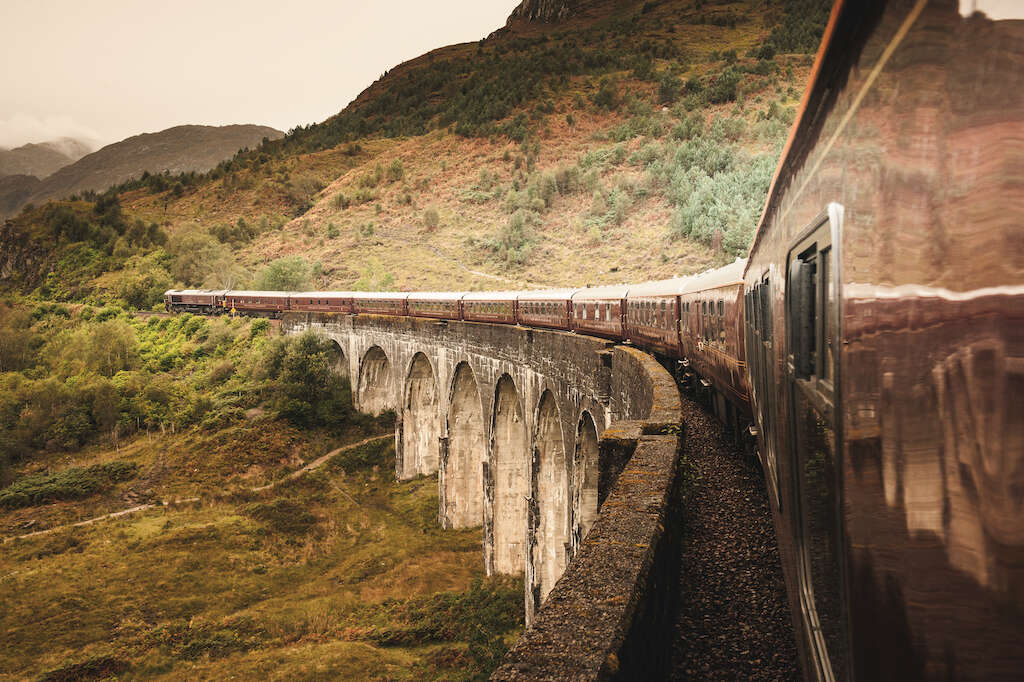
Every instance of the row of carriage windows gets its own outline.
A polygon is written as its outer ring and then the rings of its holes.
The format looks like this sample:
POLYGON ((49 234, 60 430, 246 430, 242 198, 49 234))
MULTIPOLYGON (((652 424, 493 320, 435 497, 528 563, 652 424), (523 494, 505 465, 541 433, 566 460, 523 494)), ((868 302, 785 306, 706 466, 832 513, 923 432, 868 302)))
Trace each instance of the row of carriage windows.
POLYGON ((575 303, 575 314, 578 319, 585 320, 590 319, 597 321, 611 322, 613 318, 613 305, 610 303, 575 303))
POLYGON ((411 310, 425 312, 454 312, 457 308, 457 301, 421 301, 409 300, 409 307, 411 310))
MULTIPOLYGON (((702 337, 706 342, 725 341, 725 312, 723 300, 713 301, 704 300, 699 302, 684 302, 682 306, 683 330, 690 332, 691 311, 700 315, 702 337)), ((675 306, 666 300, 643 300, 629 303, 628 321, 633 325, 672 329, 675 306)))
POLYGON ((524 314, 539 316, 564 316, 564 303, 554 301, 546 302, 548 301, 532 302, 528 301, 519 303, 524 314))
POLYGON ((629 302, 627 317, 630 323, 637 326, 655 327, 665 329, 671 329, 674 323, 673 316, 675 305, 670 306, 666 300, 640 300, 629 302))

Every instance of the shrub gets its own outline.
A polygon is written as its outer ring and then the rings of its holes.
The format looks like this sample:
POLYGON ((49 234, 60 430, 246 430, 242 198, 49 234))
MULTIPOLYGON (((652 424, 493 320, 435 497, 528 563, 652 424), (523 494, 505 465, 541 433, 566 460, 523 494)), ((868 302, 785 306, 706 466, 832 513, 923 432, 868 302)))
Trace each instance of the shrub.
POLYGON ((273 532, 286 535, 297 536, 306 535, 315 530, 318 520, 304 505, 285 499, 278 499, 268 503, 257 503, 246 506, 243 511, 248 516, 263 523, 273 532))
POLYGON ((387 169, 387 177, 389 182, 394 182, 402 180, 405 175, 404 165, 401 159, 396 158, 391 161, 387 169))
POLYGON ((618 108, 621 103, 616 82, 610 78, 606 77, 601 79, 598 89, 592 96, 592 101, 597 107, 608 110, 614 110, 618 108))
POLYGON ((683 83, 679 77, 671 73, 664 73, 659 81, 658 97, 660 102, 664 104, 671 104, 677 100, 683 88, 683 83))
POLYGON ((439 213, 436 208, 431 207, 425 210, 423 216, 423 222, 425 227, 429 230, 433 230, 437 228, 439 224, 439 213))
POLYGON ((307 288, 311 280, 313 267, 305 258, 296 255, 279 258, 268 264, 257 276, 256 285, 258 289, 273 291, 300 291, 307 288))
POLYGON ((11 509, 32 506, 51 501, 80 499, 104 490, 116 483, 134 478, 138 472, 136 463, 119 461, 94 465, 89 467, 74 467, 52 474, 36 474, 24 477, 0 491, 0 507, 11 509))
POLYGON ((708 90, 708 101, 714 104, 719 104, 736 100, 738 87, 741 77, 740 71, 730 66, 722 71, 708 90))

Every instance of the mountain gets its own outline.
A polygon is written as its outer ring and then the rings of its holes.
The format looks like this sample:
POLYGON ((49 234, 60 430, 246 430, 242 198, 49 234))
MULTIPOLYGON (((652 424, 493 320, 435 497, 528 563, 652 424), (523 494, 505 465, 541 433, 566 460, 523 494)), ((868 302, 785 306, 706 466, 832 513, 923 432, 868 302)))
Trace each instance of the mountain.
POLYGON ((829 10, 829 0, 781 0, 771 3, 676 0, 526 0, 505 23, 483 40, 441 47, 391 68, 336 115, 234 155, 203 174, 139 177, 118 187, 117 208, 110 197, 28 210, 0 231, 0 244, 29 233, 24 253, 53 249, 38 274, 23 277, 19 285, 72 301, 82 292, 127 300, 131 283, 146 280, 228 288, 253 286, 269 263, 282 258, 304 265, 309 288, 405 290, 511 288, 616 283, 683 275, 728 262, 747 251, 780 153, 796 111, 829 10), (87 260, 78 242, 92 247, 87 260))
POLYGON ((81 140, 66 137, 43 143, 31 143, 10 150, 0 149, 0 176, 25 175, 43 178, 59 169, 76 161, 92 151, 93 147, 81 140))
POLYGON ((166 172, 173 174, 192 171, 199 172, 206 171, 243 148, 258 146, 263 139, 274 140, 283 136, 282 132, 270 127, 254 125, 203 126, 197 125, 186 125, 170 128, 160 132, 137 135, 107 146, 84 156, 70 165, 66 165, 42 180, 14 209, 7 207, 0 217, 12 215, 18 207, 27 203, 40 203, 50 199, 58 199, 88 190, 101 191, 147 172, 154 174, 166 172))
POLYGON ((17 212, 18 208, 25 204, 30 196, 36 191, 41 183, 38 177, 32 175, 16 174, 0 176, 0 217, 11 215, 17 212))

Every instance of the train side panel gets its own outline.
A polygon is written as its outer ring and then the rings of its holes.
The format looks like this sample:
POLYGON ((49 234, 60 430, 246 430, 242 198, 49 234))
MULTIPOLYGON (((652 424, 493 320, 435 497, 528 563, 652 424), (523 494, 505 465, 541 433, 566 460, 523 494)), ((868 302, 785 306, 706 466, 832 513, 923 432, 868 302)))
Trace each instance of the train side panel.
POLYGON ((759 438, 804 671, 807 679, 1016 679, 1024 666, 1024 425, 1016 396, 1024 395, 1024 245, 1021 232, 1024 144, 1024 11, 1015 2, 990 15, 983 4, 903 2, 837 5, 800 114, 775 178, 744 276, 747 356, 759 438))
POLYGON ((750 401, 744 350, 743 328, 742 283, 727 286, 680 294, 682 355, 689 361, 689 370, 695 372, 716 393, 715 410, 723 421, 737 428, 749 421, 750 401))

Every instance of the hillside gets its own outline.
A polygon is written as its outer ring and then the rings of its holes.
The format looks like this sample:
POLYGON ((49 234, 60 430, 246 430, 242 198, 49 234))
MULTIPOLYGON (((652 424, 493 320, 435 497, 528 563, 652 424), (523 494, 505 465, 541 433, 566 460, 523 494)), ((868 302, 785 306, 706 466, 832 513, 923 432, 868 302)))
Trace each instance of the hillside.
MULTIPOLYGON (((370 289, 491 288, 611 283, 691 273, 745 254, 805 82, 829 6, 821 0, 789 0, 776 4, 728 2, 713 5, 691 0, 564 2, 529 1, 485 40, 440 48, 389 70, 337 115, 241 153, 204 174, 144 178, 116 187, 119 217, 114 233, 97 224, 92 231, 99 249, 86 268, 79 260, 65 263, 81 285, 44 288, 45 292, 90 291, 96 299, 115 294, 124 278, 155 275, 158 281, 198 286, 268 286, 267 264, 285 258, 299 275, 279 286, 370 289), (137 259, 119 274, 120 263, 160 246, 168 258, 140 273, 137 259), (131 240, 124 230, 136 220, 164 241, 131 240)), ((33 247, 18 234, 59 235, 53 208, 21 215, 5 228, 7 242, 27 245, 14 260, 6 254, 0 264, 29 260, 33 247)), ((37 286, 41 278, 19 273, 19 289, 37 286)), ((89 205, 66 205, 87 220, 89 205)))
POLYGON ((0 302, 0 599, 0 677, 14 679, 99 679, 101 671, 127 679, 262 679, 272 672, 281 678, 477 679, 491 669, 522 626, 522 582, 482 576, 480 529, 444 530, 437 525, 438 488, 429 476, 401 483, 394 479, 393 414, 373 418, 353 413, 348 381, 333 371, 332 343, 314 335, 282 338, 267 321, 133 315, 110 308, 53 305, 8 307, 0 302), (80 527, 68 524, 124 512, 80 527))
POLYGON ((71 138, 60 139, 42 143, 31 143, 12 149, 0 149, 0 177, 14 175, 28 175, 40 178, 46 177, 59 169, 76 161, 92 151, 92 147, 85 142, 71 138))
MULTIPOLYGON (((252 125, 207 126, 186 125, 171 128, 155 133, 140 134, 106 146, 58 169, 36 185, 22 203, 38 203, 51 199, 58 199, 86 191, 100 191, 144 174, 204 172, 243 148, 258 146, 264 139, 276 139, 282 136, 281 132, 269 127, 252 125)), ((1 218, 14 212, 20 205, 0 214, 1 218)))

